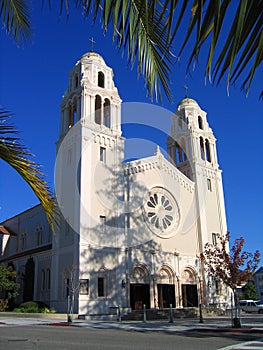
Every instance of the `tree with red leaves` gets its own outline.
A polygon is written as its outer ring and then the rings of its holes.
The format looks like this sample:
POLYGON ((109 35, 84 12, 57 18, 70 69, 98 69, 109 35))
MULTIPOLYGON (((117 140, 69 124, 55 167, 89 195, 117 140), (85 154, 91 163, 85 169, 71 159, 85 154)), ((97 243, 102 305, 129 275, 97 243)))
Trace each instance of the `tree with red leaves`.
POLYGON ((237 303, 236 288, 245 282, 247 282, 253 273, 257 268, 260 261, 260 254, 258 250, 253 254, 246 251, 242 251, 245 241, 243 237, 235 239, 234 244, 229 252, 229 243, 230 235, 228 231, 225 236, 218 235, 216 236, 217 240, 216 244, 206 243, 204 247, 204 252, 200 254, 201 261, 205 264, 205 269, 209 276, 224 283, 232 289, 235 303, 235 322, 238 324, 237 309, 237 303))

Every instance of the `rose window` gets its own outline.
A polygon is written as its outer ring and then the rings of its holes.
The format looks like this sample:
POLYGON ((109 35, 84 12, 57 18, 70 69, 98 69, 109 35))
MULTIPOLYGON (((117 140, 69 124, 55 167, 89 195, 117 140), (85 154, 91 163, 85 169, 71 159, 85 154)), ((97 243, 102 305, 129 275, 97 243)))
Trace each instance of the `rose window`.
POLYGON ((149 194, 146 200, 144 207, 144 213, 146 221, 150 229, 156 234, 160 236, 171 237, 175 232, 179 222, 179 209, 177 203, 169 192, 161 188, 154 188, 149 194), (174 229, 173 234, 169 234, 172 229, 174 229))

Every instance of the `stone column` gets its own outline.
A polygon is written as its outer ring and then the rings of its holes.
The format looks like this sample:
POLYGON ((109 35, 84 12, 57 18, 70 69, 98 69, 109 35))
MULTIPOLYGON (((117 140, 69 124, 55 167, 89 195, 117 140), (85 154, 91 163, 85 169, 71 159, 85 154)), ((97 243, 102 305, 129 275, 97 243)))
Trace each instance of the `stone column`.
POLYGON ((154 308, 158 308, 158 295, 157 282, 157 278, 156 275, 153 279, 153 292, 154 304, 154 308))
POLYGON ((89 110, 89 114, 88 112, 89 116, 88 119, 93 122, 95 122, 95 95, 90 95, 90 106, 88 106, 87 110, 89 110))
POLYGON ((182 307, 183 306, 182 301, 181 286, 180 280, 178 276, 177 277, 177 281, 178 297, 178 307, 182 307))
POLYGON ((101 103, 100 118, 100 125, 101 125, 105 124, 103 123, 104 111, 104 101, 105 103, 104 99, 101 99, 101 103))

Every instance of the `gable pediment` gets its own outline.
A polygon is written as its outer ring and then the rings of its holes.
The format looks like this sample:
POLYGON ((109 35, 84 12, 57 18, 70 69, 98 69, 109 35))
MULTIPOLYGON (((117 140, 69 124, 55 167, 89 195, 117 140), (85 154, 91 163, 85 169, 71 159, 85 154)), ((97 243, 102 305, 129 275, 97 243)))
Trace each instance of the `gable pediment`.
POLYGON ((134 174, 146 172, 150 173, 150 172, 158 170, 166 174, 170 177, 174 179, 177 183, 191 193, 194 192, 195 184, 178 169, 171 163, 166 159, 165 160, 164 156, 160 153, 153 156, 144 158, 137 160, 124 164, 124 176, 130 176, 134 174))

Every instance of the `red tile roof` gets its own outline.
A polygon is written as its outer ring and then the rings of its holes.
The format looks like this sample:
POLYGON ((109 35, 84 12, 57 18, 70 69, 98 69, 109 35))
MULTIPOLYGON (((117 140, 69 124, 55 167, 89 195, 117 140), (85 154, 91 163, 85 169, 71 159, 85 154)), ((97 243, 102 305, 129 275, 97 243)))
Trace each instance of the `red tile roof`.
POLYGON ((3 225, 0 225, 0 233, 4 234, 5 235, 10 235, 12 234, 8 231, 7 227, 6 229, 3 225))

